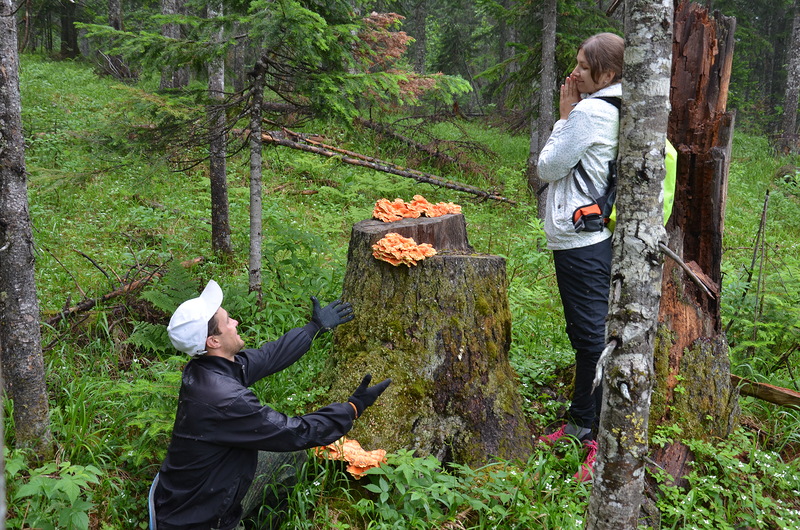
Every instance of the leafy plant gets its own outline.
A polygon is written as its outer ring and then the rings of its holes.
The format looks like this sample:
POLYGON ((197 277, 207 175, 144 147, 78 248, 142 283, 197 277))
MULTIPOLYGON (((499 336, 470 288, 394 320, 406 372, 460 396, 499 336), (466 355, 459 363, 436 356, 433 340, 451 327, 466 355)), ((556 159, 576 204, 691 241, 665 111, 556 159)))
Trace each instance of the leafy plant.
POLYGON ((377 495, 377 502, 366 498, 358 501, 354 508, 361 514, 370 513, 371 527, 378 528, 395 528, 399 525, 405 528, 429 528, 431 523, 446 520, 454 516, 457 508, 465 499, 458 487, 459 479, 455 476, 443 473, 440 469, 441 463, 434 457, 414 458, 412 451, 399 451, 395 454, 387 455, 388 465, 370 469, 367 473, 372 482, 364 487, 377 495))
POLYGON ((6 483, 10 485, 11 512, 6 522, 9 528, 40 528, 44 530, 53 530, 60 528, 89 529, 89 513, 94 506, 90 489, 92 484, 98 484, 101 471, 93 466, 74 465, 67 461, 59 463, 51 462, 32 470, 27 469, 25 456, 18 452, 10 452, 4 446, 4 457, 6 461, 6 483))
POLYGON ((662 528, 684 528, 690 525, 696 528, 719 529, 731 529, 741 527, 795 529, 800 528, 800 504, 798 494, 800 487, 797 462, 787 464, 782 461, 777 453, 760 449, 755 446, 747 433, 740 429, 735 432, 726 440, 713 444, 701 441, 685 441, 695 456, 690 473, 686 478, 689 483, 688 487, 677 486, 664 471, 656 470, 652 473, 660 484, 660 494, 657 504, 661 512, 662 528), (769 477, 780 476, 781 480, 776 482, 769 477))

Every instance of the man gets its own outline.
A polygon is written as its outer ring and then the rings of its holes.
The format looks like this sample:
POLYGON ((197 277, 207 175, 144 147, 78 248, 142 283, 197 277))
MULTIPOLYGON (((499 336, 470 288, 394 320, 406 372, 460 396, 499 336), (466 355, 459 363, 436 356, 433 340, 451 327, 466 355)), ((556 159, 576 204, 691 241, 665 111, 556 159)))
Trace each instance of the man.
POLYGON ((307 352, 314 337, 354 318, 352 307, 338 300, 323 308, 313 296, 312 320, 303 327, 293 329, 275 341, 266 343, 257 349, 243 349, 244 343, 237 331, 238 323, 221 307, 223 294, 218 284, 211 279, 199 297, 186 301, 177 308, 168 325, 169 338, 177 349, 193 357, 184 369, 172 439, 157 479, 154 500, 158 530, 183 529, 234 529, 249 511, 257 507, 275 482, 286 479, 286 469, 294 475, 297 462, 305 459, 305 453, 296 452, 336 441, 351 429, 355 420, 371 405, 390 383, 389 379, 369 388, 371 378, 368 374, 346 403, 334 403, 315 412, 297 417, 289 417, 261 404, 248 386, 291 365, 307 352), (254 481, 258 469, 266 478, 254 481))

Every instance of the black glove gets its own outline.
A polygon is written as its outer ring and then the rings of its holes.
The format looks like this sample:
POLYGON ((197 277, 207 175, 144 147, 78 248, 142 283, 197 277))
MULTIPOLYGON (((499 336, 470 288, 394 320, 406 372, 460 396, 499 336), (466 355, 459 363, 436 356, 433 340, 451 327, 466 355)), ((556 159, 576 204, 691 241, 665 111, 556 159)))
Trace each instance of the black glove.
POLYGON ((380 383, 368 388, 371 378, 371 374, 366 374, 361 383, 355 391, 348 401, 355 405, 357 414, 356 417, 360 417, 364 410, 368 407, 374 404, 377 399, 391 383, 391 379, 386 379, 380 383))
POLYGON ((341 324, 351 321, 354 317, 354 313, 350 303, 337 300, 322 308, 316 297, 312 296, 311 299, 313 304, 312 321, 319 325, 322 331, 328 331, 341 324))

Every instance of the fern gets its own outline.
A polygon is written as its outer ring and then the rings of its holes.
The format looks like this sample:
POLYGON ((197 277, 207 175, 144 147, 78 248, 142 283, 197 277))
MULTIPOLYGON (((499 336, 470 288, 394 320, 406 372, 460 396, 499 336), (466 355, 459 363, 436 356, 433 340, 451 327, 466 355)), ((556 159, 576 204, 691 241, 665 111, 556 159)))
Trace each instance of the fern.
POLYGON ((142 292, 141 298, 149 302, 156 308, 170 314, 184 301, 198 296, 198 286, 196 280, 192 277, 187 269, 179 264, 173 263, 166 274, 161 277, 160 280, 151 284, 151 288, 142 292))
MULTIPOLYGON (((155 308, 167 314, 172 314, 181 303, 197 296, 199 287, 196 281, 184 267, 179 264, 172 264, 166 274, 140 294, 140 298, 147 301, 155 308)), ((160 354, 169 353, 175 350, 169 340, 165 325, 140 321, 134 321, 134 330, 128 338, 126 342, 144 351, 160 354)))
POLYGON ((146 322, 136 322, 133 331, 127 340, 127 343, 131 344, 145 351, 150 351, 158 354, 171 352, 174 348, 172 347, 168 337, 167 331, 164 325, 153 324, 146 322))

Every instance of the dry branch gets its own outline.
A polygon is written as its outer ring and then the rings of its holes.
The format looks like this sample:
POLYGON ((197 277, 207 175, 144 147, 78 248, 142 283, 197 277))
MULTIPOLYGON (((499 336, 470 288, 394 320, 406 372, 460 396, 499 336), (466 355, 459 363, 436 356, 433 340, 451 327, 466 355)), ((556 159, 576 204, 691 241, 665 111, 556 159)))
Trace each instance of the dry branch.
MULTIPOLYGON (((87 299, 71 307, 66 308, 47 320, 46 324, 52 326, 74 314, 90 310, 98 304, 136 290, 144 286, 154 278, 159 277, 163 274, 160 268, 144 278, 125 284, 115 290, 97 298, 87 299)), ((203 257, 198 257, 191 260, 181 263, 181 265, 188 268, 202 261, 203 257)))
POLYGON ((375 158, 326 145, 284 129, 283 131, 273 131, 261 133, 264 142, 309 152, 332 158, 336 157, 345 163, 414 179, 421 182, 476 195, 485 199, 490 199, 516 205, 516 201, 506 198, 495 193, 452 181, 445 181, 438 176, 403 167, 375 158))
POLYGON ((753 397, 778 405, 800 407, 800 392, 764 383, 760 383, 748 380, 735 375, 731 374, 731 382, 738 387, 741 394, 748 396, 753 397))

